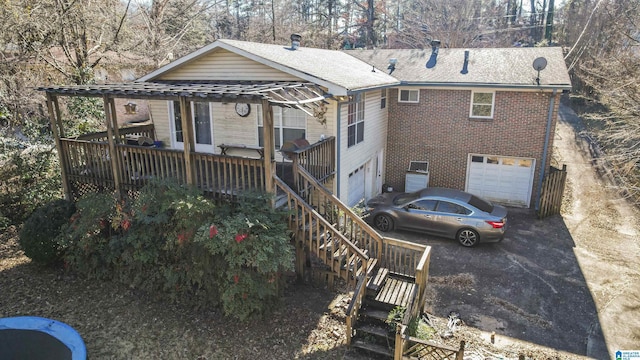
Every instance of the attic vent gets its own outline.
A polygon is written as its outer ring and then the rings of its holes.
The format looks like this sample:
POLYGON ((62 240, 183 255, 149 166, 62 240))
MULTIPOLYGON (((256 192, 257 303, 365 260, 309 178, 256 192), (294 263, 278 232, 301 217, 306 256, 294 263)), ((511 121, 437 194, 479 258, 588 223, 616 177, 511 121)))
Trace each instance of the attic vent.
POLYGON ((408 170, 409 172, 413 172, 428 173, 428 161, 410 161, 410 165, 408 170))

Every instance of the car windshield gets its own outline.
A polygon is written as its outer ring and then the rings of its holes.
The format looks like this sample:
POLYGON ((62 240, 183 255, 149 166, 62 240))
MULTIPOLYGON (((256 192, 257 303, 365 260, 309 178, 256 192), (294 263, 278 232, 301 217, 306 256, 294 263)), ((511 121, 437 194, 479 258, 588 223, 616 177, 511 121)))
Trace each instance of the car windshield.
POLYGON ((393 201, 394 205, 398 205, 403 206, 409 202, 416 200, 419 196, 419 192, 415 192, 411 193, 404 193, 397 196, 393 199, 393 201))
POLYGON ((473 206, 482 211, 487 213, 491 213, 493 210, 493 206, 491 203, 476 196, 472 195, 469 200, 468 203, 472 206, 473 206))

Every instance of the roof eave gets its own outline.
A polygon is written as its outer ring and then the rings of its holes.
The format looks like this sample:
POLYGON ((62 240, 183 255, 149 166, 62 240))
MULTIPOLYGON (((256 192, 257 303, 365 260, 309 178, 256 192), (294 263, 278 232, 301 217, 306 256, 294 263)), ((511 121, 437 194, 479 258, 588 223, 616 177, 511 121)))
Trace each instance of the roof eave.
POLYGON ((543 84, 539 85, 531 84, 510 84, 488 83, 457 83, 435 82, 415 82, 401 81, 398 86, 405 86, 409 87, 413 86, 434 87, 451 87, 468 88, 472 87, 483 88, 492 88, 538 90, 571 90, 572 86, 569 84, 543 84))

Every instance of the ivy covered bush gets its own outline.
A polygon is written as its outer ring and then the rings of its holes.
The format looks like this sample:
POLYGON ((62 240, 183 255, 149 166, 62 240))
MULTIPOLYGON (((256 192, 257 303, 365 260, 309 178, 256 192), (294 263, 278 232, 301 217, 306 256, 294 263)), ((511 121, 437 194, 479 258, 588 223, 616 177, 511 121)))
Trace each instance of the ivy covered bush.
POLYGON ((167 296, 174 301, 190 301, 201 306, 221 306, 226 314, 243 320, 264 314, 278 304, 280 290, 283 284, 282 273, 292 269, 294 257, 284 212, 270 208, 270 198, 262 194, 246 194, 236 203, 229 202, 217 205, 202 196, 199 191, 169 182, 154 182, 143 188, 136 198, 117 200, 110 194, 94 194, 81 199, 77 205, 77 209, 60 241, 65 249, 66 265, 73 270, 94 278, 115 280, 148 292, 167 296))
POLYGON ((75 211, 75 207, 73 203, 60 199, 48 203, 34 211, 26 220, 19 234, 19 242, 26 255, 34 261, 42 264, 49 265, 60 261, 62 257, 62 249, 57 239, 61 232, 62 227, 67 223, 75 211))

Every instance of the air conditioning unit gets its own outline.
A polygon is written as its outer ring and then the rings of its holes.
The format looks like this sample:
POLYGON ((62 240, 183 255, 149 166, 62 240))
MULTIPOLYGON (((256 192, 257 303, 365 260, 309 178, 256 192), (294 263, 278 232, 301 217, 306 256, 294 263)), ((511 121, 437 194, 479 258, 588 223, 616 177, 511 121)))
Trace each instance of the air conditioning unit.
POLYGON ((405 192, 411 192, 419 190, 428 187, 429 183, 429 178, 428 161, 411 161, 405 179, 405 192))

